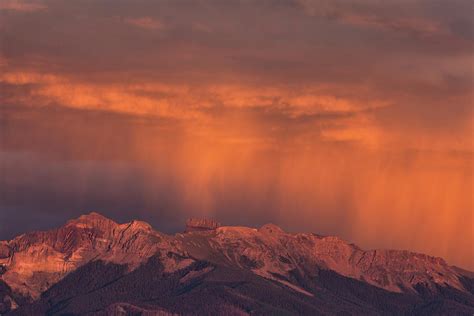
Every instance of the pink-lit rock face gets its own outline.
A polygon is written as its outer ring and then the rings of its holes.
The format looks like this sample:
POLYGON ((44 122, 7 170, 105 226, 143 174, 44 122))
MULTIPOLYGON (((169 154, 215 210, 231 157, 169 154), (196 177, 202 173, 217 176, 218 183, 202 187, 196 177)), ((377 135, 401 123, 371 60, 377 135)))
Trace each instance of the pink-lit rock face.
MULTIPOLYGON (((331 270, 341 275, 362 281, 392 292, 415 292, 416 285, 422 285, 429 289, 435 289, 437 285, 446 286, 465 291, 460 279, 460 272, 446 263, 443 259, 406 251, 384 250, 364 250, 337 237, 325 237, 310 233, 287 233, 276 225, 268 224, 258 229, 244 227, 222 226, 213 221, 192 220, 187 222, 187 227, 204 228, 195 230, 187 229, 186 233, 170 236, 155 231, 148 223, 137 221, 119 224, 96 213, 90 213, 68 222, 60 228, 48 231, 23 234, 10 241, 0 242, 0 263, 5 271, 0 277, 14 290, 35 299, 43 292, 72 271, 89 262, 98 260, 127 265, 130 271, 137 268, 153 255, 158 257, 166 272, 172 272, 186 267, 197 260, 203 260, 216 266, 223 265, 252 272, 257 275, 277 282, 306 295, 312 295, 304 280, 316 279, 319 270, 331 270)), ((203 273, 194 273, 197 277, 203 273)), ((185 278, 192 278, 192 273, 185 278)))
POLYGON ((448 265, 443 259, 406 251, 386 250, 364 250, 337 237, 324 237, 309 233, 302 233, 294 234, 285 232, 276 225, 268 224, 257 230, 244 227, 220 227, 213 231, 207 233, 205 238, 194 238, 193 234, 178 235, 177 238, 182 239, 184 248, 195 257, 213 261, 220 263, 224 262, 241 268, 248 269, 259 275, 278 281, 287 280, 295 280, 294 273, 304 277, 315 277, 320 269, 327 269, 332 270, 342 275, 366 282, 370 284, 393 292, 414 291, 414 286, 420 284, 434 288, 435 284, 452 286, 463 291, 463 286, 458 279, 459 275, 456 269, 448 265))
POLYGON ((70 221, 60 228, 43 232, 34 232, 21 235, 8 242, 2 242, 0 250, 0 264, 5 265, 6 271, 2 277, 12 288, 30 296, 35 299, 44 291, 71 271, 93 260, 102 260, 108 262, 127 264, 132 269, 154 254, 164 252, 163 261, 172 271, 174 264, 173 259, 164 255, 169 251, 179 252, 173 239, 151 229, 149 224, 138 221, 133 221, 129 223, 119 224, 96 213, 91 213, 70 221))

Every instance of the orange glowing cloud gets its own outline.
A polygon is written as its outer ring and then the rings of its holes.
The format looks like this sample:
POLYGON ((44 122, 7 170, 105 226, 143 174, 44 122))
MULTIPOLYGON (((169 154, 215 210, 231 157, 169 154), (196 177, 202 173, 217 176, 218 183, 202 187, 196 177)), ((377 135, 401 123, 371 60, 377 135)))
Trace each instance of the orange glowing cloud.
POLYGON ((129 24, 138 27, 146 29, 155 30, 161 30, 165 28, 165 26, 163 22, 159 20, 151 18, 152 17, 141 17, 137 18, 129 18, 124 21, 129 24))
MULTIPOLYGON (((291 121, 306 120, 314 120, 313 128, 327 140, 346 141, 359 141, 372 146, 376 144, 377 127, 371 116, 371 111, 388 106, 387 102, 377 100, 368 102, 332 96, 327 86, 316 86, 295 90, 284 87, 255 87, 243 85, 214 85, 196 86, 159 83, 113 84, 98 84, 75 81, 70 78, 56 75, 26 72, 6 72, 0 75, 0 82, 16 85, 33 85, 28 97, 21 96, 22 103, 40 105, 57 104, 72 108, 107 111, 137 115, 146 115, 190 121, 196 127, 206 125, 208 129, 215 125, 222 126, 218 121, 229 122, 236 113, 250 109, 260 109, 261 116, 277 114, 283 119, 291 121), (330 124, 331 119, 338 120, 338 125, 330 124), (214 111, 219 111, 221 117, 215 117, 214 111)), ((239 140, 232 136, 229 141, 250 141, 246 138, 239 140)), ((247 135, 251 138, 266 136, 260 135, 247 135)), ((286 124, 283 120, 274 124, 286 124)), ((254 124, 259 124, 257 119, 254 124)))
POLYGON ((47 6, 37 1, 32 2, 19 0, 3 0, 0 4, 0 10, 18 11, 21 12, 32 12, 40 10, 44 10, 47 9, 47 6))

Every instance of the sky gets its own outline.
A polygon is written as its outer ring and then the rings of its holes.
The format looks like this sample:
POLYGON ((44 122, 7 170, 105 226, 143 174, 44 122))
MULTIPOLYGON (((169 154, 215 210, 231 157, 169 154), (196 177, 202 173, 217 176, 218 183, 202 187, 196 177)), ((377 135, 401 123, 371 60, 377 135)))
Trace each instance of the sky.
POLYGON ((7 239, 26 231, 52 228, 86 212, 97 211, 122 223, 135 218, 150 222, 156 229, 169 233, 182 231, 187 217, 210 217, 228 225, 260 226, 271 221, 289 231, 305 231, 339 236, 362 247, 405 249, 444 257, 449 263, 474 270, 473 159, 474 2, 467 0, 405 0, 391 1, 369 0, 194 0, 153 1, 131 0, 58 1, 0 0, 0 239, 7 239))

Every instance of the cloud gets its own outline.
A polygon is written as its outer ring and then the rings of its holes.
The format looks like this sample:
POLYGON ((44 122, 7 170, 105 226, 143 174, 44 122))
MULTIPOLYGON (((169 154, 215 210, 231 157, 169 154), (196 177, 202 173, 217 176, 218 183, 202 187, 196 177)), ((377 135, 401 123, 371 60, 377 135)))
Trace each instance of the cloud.
POLYGON ((149 17, 139 17, 137 18, 129 18, 125 19, 125 22, 131 25, 141 28, 152 30, 161 30, 165 29, 165 24, 161 21, 160 20, 149 17))
POLYGON ((308 15, 326 19, 350 26, 365 28, 388 33, 404 35, 415 38, 419 40, 438 40, 464 42, 465 38, 461 33, 469 32, 469 16, 467 12, 461 12, 464 7, 469 12, 472 8, 467 1, 458 1, 456 10, 456 22, 452 19, 444 17, 450 15, 438 11, 444 7, 438 3, 434 2, 404 0, 396 3, 382 3, 378 1, 369 0, 359 1, 335 1, 313 0, 296 0, 296 3, 302 7, 308 15), (457 30, 452 25, 457 25, 461 28, 457 30))
MULTIPOLYGON (((471 142, 466 141, 474 115, 471 108, 473 72, 471 71, 473 42, 469 40, 465 1, 458 1, 451 6, 417 1, 404 1, 397 5, 375 1, 298 1, 299 5, 247 2, 239 4, 208 1, 181 5, 141 2, 119 6, 107 11, 100 1, 82 6, 72 4, 50 3, 50 8, 40 15, 6 15, 2 22, 0 76, 3 86, 2 100, 11 104, 41 106, 56 106, 171 119, 194 128, 197 134, 207 133, 196 126, 224 126, 233 117, 274 122, 270 130, 289 131, 300 142, 311 142, 312 137, 327 141, 356 142, 371 148, 386 148, 394 145, 405 148, 430 147, 442 150, 472 150, 471 142), (312 120, 327 113, 350 114, 331 120, 312 120), (136 32, 138 28, 168 29, 166 34, 151 32, 136 32), (57 14, 76 18, 55 19, 57 14), (228 117, 220 118, 217 113, 224 113, 228 117)), ((266 132, 247 136, 251 139, 282 136, 266 132)), ((245 141, 233 135, 226 135, 230 139, 245 141)))
POLYGON ((440 25, 432 21, 420 19, 415 19, 397 18, 389 20, 373 15, 348 15, 340 17, 340 20, 346 23, 358 26, 367 27, 371 27, 383 30, 393 31, 414 34, 421 37, 428 37, 436 35, 446 34, 447 32, 440 27, 440 25))
POLYGON ((45 10, 47 9, 47 6, 39 2, 28 2, 20 0, 2 0, 2 2, 0 2, 0 11, 2 10, 9 11, 28 12, 32 12, 36 11, 45 10))
MULTIPOLYGON (((169 84, 154 82, 130 84, 100 84, 81 82, 68 77, 51 74, 28 72, 6 72, 0 75, 0 81, 4 86, 3 102, 27 106, 45 107, 55 105, 71 108, 112 112, 138 116, 150 116, 177 120, 185 122, 193 128, 195 134, 203 133, 202 126, 225 131, 231 121, 242 120, 236 127, 244 125, 246 121, 265 126, 272 125, 272 131, 282 131, 278 133, 261 131, 244 139, 240 136, 239 141, 248 141, 257 138, 278 140, 282 133, 291 133, 295 138, 308 143, 316 136, 328 141, 355 141, 372 146, 377 145, 377 126, 373 119, 372 111, 389 106, 390 103, 380 100, 359 100, 355 98, 331 95, 335 91, 323 86, 313 86, 291 90, 284 87, 278 88, 270 86, 257 88, 243 84, 225 85, 221 84, 201 86, 169 84)), ((237 137, 232 133, 220 139, 235 142, 237 137)))

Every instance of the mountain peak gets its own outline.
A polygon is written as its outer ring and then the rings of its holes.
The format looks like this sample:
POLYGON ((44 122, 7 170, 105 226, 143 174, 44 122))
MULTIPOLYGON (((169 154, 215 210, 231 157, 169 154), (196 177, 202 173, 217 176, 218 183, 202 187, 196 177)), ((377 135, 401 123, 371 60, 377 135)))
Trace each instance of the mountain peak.
POLYGON ((99 213, 93 211, 89 213, 82 215, 75 219, 70 220, 67 224, 69 225, 73 225, 77 227, 87 228, 87 227, 91 228, 98 227, 110 226, 114 226, 118 225, 117 223, 99 213))
POLYGON ((84 214, 78 217, 78 219, 85 220, 95 221, 100 220, 107 220, 112 221, 112 220, 108 218, 97 212, 93 211, 87 214, 84 214))
POLYGON ((153 230, 152 226, 148 223, 144 221, 136 220, 132 220, 129 224, 131 228, 138 229, 138 230, 151 231, 153 230))

